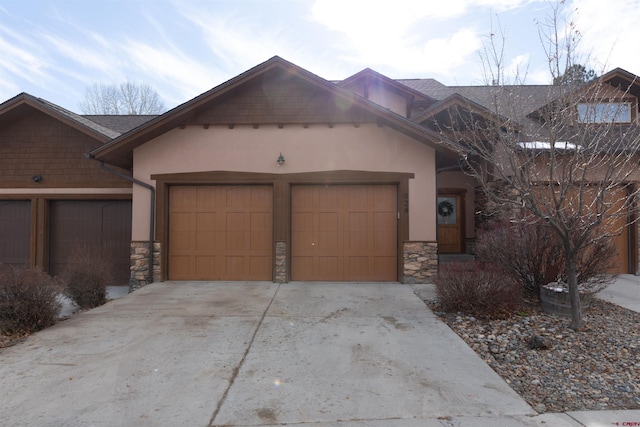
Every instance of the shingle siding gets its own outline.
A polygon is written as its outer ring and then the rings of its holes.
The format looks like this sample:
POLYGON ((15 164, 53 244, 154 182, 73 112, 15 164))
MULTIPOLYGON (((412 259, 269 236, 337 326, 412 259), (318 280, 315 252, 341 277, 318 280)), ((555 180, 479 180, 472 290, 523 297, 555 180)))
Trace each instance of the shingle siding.
POLYGON ((43 113, 34 110, 33 113, 0 128, 0 188, 89 187, 129 187, 130 183, 101 170, 96 162, 86 159, 83 155, 100 146, 100 142, 78 131, 43 113), (41 175, 44 179, 39 183, 34 183, 32 179, 33 175, 41 175))

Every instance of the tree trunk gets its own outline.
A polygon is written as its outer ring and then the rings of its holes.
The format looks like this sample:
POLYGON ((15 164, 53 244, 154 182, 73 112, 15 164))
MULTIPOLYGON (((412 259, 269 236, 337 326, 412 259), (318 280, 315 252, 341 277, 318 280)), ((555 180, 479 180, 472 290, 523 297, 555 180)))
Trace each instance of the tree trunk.
POLYGON ((570 328, 576 331, 582 329, 582 320, 581 305, 579 295, 576 266, 575 252, 571 254, 566 252, 566 255, 567 283, 571 306, 571 321, 570 328))

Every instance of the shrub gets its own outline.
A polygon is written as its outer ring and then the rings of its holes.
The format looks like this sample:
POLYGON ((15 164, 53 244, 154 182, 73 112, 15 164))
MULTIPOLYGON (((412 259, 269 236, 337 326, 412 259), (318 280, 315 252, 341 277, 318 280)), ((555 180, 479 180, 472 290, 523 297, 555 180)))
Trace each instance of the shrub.
POLYGON ((112 282, 112 271, 111 264, 103 259, 97 254, 85 248, 76 248, 73 251, 68 263, 61 276, 65 287, 64 293, 82 309, 93 308, 104 304, 107 300, 107 286, 112 282))
POLYGON ((549 227, 524 224, 501 223, 496 225, 480 234, 476 243, 476 256, 480 261, 498 265, 504 268, 506 272, 523 284, 527 292, 538 295, 540 286, 556 280, 562 269, 563 255, 563 248, 553 230, 549 227))
MULTIPOLYGON (((561 240, 551 228, 542 224, 519 224, 501 223, 481 233, 476 244, 476 256, 479 261, 502 266, 505 271, 524 285, 526 291, 533 295, 539 295, 539 287, 558 280, 566 282, 566 274, 564 250, 561 240)), ((579 284, 593 292, 600 290, 610 283, 614 276, 607 272, 614 264, 616 248, 611 239, 598 239, 578 254, 577 267, 579 284)), ((600 236, 599 230, 593 230, 593 236, 600 236)))
POLYGON ((0 331, 5 334, 30 333, 38 331, 55 324, 61 305, 59 299, 60 287, 57 281, 37 268, 26 268, 0 264, 0 331))
POLYGON ((493 317, 512 312, 518 309, 522 302, 522 286, 512 277, 507 274, 500 268, 489 264, 483 265, 476 262, 463 262, 457 263, 453 262, 441 264, 434 280, 439 303, 445 311, 458 311, 480 315, 493 317))

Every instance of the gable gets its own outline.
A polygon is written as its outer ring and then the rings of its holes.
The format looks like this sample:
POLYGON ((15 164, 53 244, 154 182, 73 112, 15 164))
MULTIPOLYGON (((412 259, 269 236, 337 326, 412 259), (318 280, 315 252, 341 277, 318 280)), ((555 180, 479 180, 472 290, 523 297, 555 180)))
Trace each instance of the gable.
POLYGON ((90 153, 91 157, 126 169, 133 168, 133 152, 136 148, 177 128, 183 128, 191 123, 207 127, 212 124, 224 124, 231 128, 236 124, 251 124, 256 126, 269 123, 278 125, 315 123, 332 125, 338 123, 352 123, 357 126, 366 122, 388 127, 450 156, 453 152, 441 144, 442 136, 384 108, 278 57, 275 57, 150 121, 90 153))
POLYGON ((324 88, 312 85, 295 75, 280 72, 274 68, 217 99, 206 109, 185 120, 184 124, 208 125, 263 124, 271 123, 280 124, 329 123, 371 122, 376 120, 374 116, 338 99, 335 94, 324 88))
POLYGON ((127 187, 131 185, 119 178, 101 171, 97 163, 88 161, 83 155, 100 146, 102 142, 35 108, 0 124, 0 188, 32 188, 93 187, 127 187), (38 175, 43 177, 41 182, 35 183, 32 177, 38 175))

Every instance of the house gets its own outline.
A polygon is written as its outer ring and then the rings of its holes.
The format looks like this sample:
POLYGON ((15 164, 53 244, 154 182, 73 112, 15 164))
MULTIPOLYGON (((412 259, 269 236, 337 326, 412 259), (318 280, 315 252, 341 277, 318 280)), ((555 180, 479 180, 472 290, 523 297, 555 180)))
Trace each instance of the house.
MULTIPOLYGON (((32 162, 22 175, 2 182, 0 205, 28 201, 29 224, 22 224, 22 234, 31 242, 18 260, 57 271, 51 258, 60 257, 51 237, 52 219, 44 219, 59 200, 91 201, 104 200, 131 202, 129 228, 117 226, 129 235, 124 250, 130 270, 129 285, 134 288, 156 280, 356 281, 423 282, 437 271, 438 255, 472 253, 476 227, 476 182, 462 171, 459 156, 445 144, 446 136, 433 123, 447 120, 450 106, 473 107, 490 118, 493 113, 486 102, 492 87, 447 87, 431 79, 393 80, 368 69, 339 82, 330 82, 277 56, 159 116, 134 119, 79 116, 24 94, 0 105, 0 156, 11 148, 32 162), (52 172, 35 168, 37 153, 26 149, 36 140, 50 136, 60 126, 85 143, 69 147, 70 176, 53 180, 52 172), (39 125, 44 131, 20 141, 21 129, 36 129, 39 125), (43 177, 39 183, 32 181, 35 174, 43 177), (82 168, 86 176, 74 176, 82 168)), ((634 225, 619 244, 626 247, 625 273, 637 271, 637 233, 634 225)), ((635 84, 632 75, 618 69, 607 76, 612 85, 635 84)), ((637 121, 637 89, 634 85, 632 106, 633 122, 637 121)), ((7 171, 18 174, 13 164, 0 163, 3 181, 7 171)), ((6 262, 14 251, 2 248, 0 262, 6 262)), ((536 120, 530 114, 542 105, 534 105, 521 120, 536 120)), ((522 87, 535 94, 550 87, 522 87)), ((71 144, 72 139, 64 137, 53 144, 71 144)), ((19 227, 7 226, 0 233, 12 233, 19 227)), ((13 243, 21 237, 11 234, 13 243)))
POLYGON ((0 262, 7 264, 39 266, 54 276, 62 272, 75 248, 89 249, 114 262, 115 278, 119 283, 129 283, 129 251, 131 228, 131 210, 132 196, 131 183, 101 170, 97 163, 88 161, 84 155, 121 134, 115 128, 125 131, 149 119, 148 117, 94 117, 90 120, 45 101, 22 93, 0 105, 0 262))

